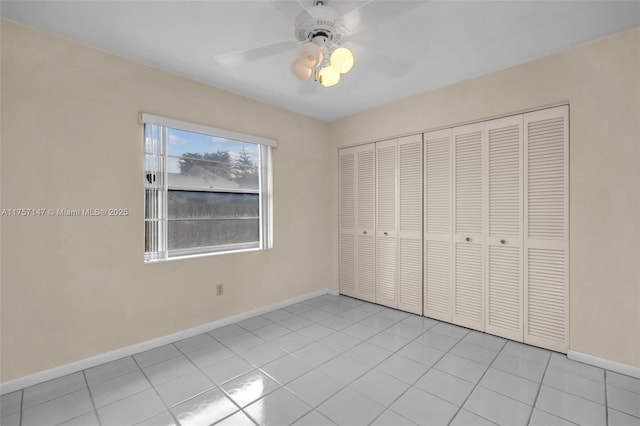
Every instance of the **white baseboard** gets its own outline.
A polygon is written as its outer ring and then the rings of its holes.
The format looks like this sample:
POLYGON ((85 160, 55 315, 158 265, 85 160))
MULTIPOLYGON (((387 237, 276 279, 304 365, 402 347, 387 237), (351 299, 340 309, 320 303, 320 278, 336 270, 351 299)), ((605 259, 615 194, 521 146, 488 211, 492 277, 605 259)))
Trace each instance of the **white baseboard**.
POLYGON ((274 304, 191 328, 186 330, 153 339, 105 353, 50 369, 39 372, 0 384, 0 396, 8 393, 83 370, 171 343, 225 326, 255 316, 275 310, 316 297, 327 294, 338 295, 338 290, 324 289, 318 291, 282 301, 274 304))
POLYGON ((567 357, 572 360, 595 366, 615 372, 640 379, 640 368, 628 365, 586 354, 569 350, 567 353, 567 357))

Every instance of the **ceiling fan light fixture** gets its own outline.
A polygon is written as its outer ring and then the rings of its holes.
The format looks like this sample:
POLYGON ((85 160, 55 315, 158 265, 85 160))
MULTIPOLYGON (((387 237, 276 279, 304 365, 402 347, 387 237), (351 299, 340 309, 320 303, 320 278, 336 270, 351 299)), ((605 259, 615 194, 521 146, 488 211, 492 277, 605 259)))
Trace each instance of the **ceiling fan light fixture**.
POLYGON ((299 53, 300 53, 300 59, 303 65, 309 68, 313 68, 319 65, 324 59, 323 55, 322 48, 313 42, 309 42, 301 45, 299 53))
POLYGON ((321 84, 325 87, 330 87, 335 85, 339 82, 340 78, 340 73, 332 66, 326 66, 320 70, 319 76, 321 84))
POLYGON ((350 71, 354 63, 354 58, 352 52, 346 48, 342 47, 337 49, 331 54, 330 59, 330 63, 332 67, 336 69, 339 73, 344 74, 350 71))
POLYGON ((312 70, 310 67, 305 66, 304 62, 301 59, 297 59, 292 62, 290 69, 293 75, 298 79, 302 81, 307 80, 311 76, 312 70))
MULTIPOLYGON (((341 48, 343 36, 347 35, 347 31, 341 23, 341 17, 335 9, 326 5, 325 0, 315 0, 313 6, 304 8, 295 18, 295 31, 296 39, 301 43, 298 50, 298 59, 301 65, 311 70, 315 81, 320 83, 325 87, 335 86, 340 80, 340 75, 347 72, 352 68, 354 60, 353 55, 349 49, 341 48)), ((293 63, 292 68, 293 74, 302 73, 296 68, 300 65, 293 63)), ((306 69, 303 76, 307 77, 306 69)))

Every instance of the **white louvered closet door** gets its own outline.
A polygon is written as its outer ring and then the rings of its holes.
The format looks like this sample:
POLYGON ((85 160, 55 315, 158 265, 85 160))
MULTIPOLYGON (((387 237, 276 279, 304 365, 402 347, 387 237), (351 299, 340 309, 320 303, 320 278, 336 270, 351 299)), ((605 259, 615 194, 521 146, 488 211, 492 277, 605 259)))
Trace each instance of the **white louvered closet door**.
POLYGON ((523 341, 523 273, 522 260, 523 188, 522 175, 523 155, 522 115, 485 122, 486 140, 487 166, 485 170, 485 180, 488 186, 487 211, 485 226, 487 232, 486 243, 486 332, 519 341, 523 341))
POLYGON ((340 231, 339 236, 339 285, 340 293, 346 295, 356 297, 356 184, 356 153, 354 148, 348 148, 339 150, 339 227, 340 231))
POLYGON ((398 259, 397 220, 397 139, 376 143, 376 242, 376 303, 394 308, 398 308, 398 291, 397 268, 398 259))
POLYGON ((399 178, 398 193, 399 224, 398 231, 398 251, 399 255, 398 272, 398 309, 420 315, 423 315, 423 277, 422 254, 422 162, 422 134, 398 138, 398 174, 399 178))
POLYGON ((356 154, 356 272, 356 297, 365 301, 375 302, 376 284, 375 245, 375 167, 375 144, 363 145, 355 148, 356 154))
POLYGON ((524 114, 525 144, 525 237, 524 244, 525 280, 525 319, 524 342, 563 352, 568 350, 569 286, 569 181, 568 105, 524 114))
POLYGON ((451 239, 452 228, 451 223, 451 173, 452 169, 451 152, 452 146, 451 129, 447 129, 424 134, 424 315, 436 319, 451 322, 452 316, 451 239))
POLYGON ((484 331, 485 322, 484 283, 484 202, 485 197, 484 172, 484 123, 452 128, 453 148, 453 297, 453 322, 474 329, 484 331))

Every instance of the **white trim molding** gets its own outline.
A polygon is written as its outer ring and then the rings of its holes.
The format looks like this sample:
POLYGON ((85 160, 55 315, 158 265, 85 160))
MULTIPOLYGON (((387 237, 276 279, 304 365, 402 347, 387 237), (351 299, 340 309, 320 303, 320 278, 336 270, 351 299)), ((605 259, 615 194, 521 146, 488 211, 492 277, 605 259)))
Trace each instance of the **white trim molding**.
POLYGON ((337 290, 327 288, 279 302, 247 312, 211 322, 182 331, 153 339, 81 360, 19 378, 0 384, 0 396, 5 394, 57 378, 142 352, 206 332, 284 307, 320 296, 328 294, 337 296, 339 294, 337 290))
POLYGON ((591 355, 569 350, 567 353, 567 357, 572 360, 595 366, 618 373, 640 379, 640 368, 620 363, 591 355))
POLYGON ((227 139, 269 146, 273 148, 277 148, 278 144, 276 140, 242 133, 228 130, 220 129, 200 124, 183 121, 142 112, 140 112, 138 118, 139 124, 152 124, 186 131, 215 136, 227 139))

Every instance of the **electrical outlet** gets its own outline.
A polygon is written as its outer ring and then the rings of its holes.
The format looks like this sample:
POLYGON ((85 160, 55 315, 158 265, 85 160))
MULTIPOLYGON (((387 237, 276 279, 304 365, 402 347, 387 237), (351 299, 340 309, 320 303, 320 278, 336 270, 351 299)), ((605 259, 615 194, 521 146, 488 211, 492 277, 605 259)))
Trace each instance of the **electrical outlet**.
POLYGON ((216 296, 222 296, 224 292, 224 290, 223 283, 220 283, 216 285, 216 296))

